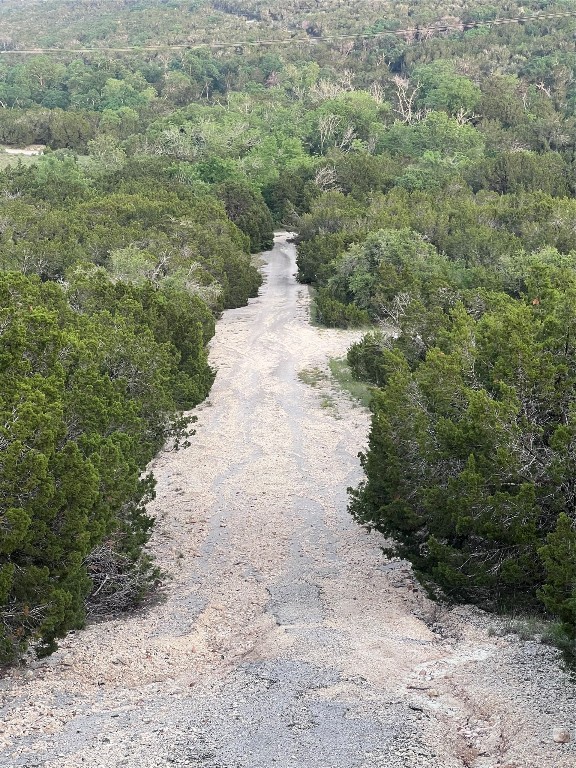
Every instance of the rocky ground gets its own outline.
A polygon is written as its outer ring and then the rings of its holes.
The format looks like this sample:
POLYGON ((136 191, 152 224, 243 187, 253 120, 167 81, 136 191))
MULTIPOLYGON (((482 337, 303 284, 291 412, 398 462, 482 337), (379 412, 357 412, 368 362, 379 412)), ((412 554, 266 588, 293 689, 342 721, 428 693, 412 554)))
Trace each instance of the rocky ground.
POLYGON ((573 768, 576 764, 576 686, 562 670, 555 652, 534 642, 489 635, 494 619, 467 607, 448 611, 426 601, 405 563, 383 558, 381 538, 358 527, 346 512, 346 488, 361 479, 357 453, 365 443, 369 423, 366 411, 330 388, 327 360, 344 355, 355 334, 311 327, 307 290, 294 281, 294 249, 283 234, 265 260, 266 284, 249 307, 224 313, 212 346, 212 361, 219 371, 211 396, 198 410, 197 430, 189 450, 161 453, 153 465, 159 492, 153 507, 158 523, 152 547, 162 567, 171 573, 161 602, 127 619, 99 623, 68 637, 54 656, 12 671, 1 682, 0 766, 141 768, 176 765, 218 768, 412 768, 431 766, 441 768, 573 768), (310 370, 326 373, 317 387, 305 383, 310 370))

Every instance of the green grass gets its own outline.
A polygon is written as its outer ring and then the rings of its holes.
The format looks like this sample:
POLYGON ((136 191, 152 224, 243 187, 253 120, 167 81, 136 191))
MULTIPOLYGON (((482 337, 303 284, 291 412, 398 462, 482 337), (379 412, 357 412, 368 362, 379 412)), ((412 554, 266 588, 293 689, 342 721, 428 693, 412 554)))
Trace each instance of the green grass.
POLYGON ((576 675, 576 639, 558 622, 547 620, 539 616, 517 616, 502 616, 500 621, 496 624, 492 624, 488 629, 488 636, 504 637, 508 635, 515 635, 522 641, 534 641, 555 647, 561 652, 566 666, 571 673, 576 675))
POLYGON ((16 166, 19 162, 25 165, 30 165, 38 161, 39 156, 13 155, 5 153, 0 148, 0 171, 10 166, 16 166))
POLYGON ((331 383, 326 373, 317 367, 303 369, 297 374, 300 381, 309 386, 316 388, 320 388, 320 408, 331 411, 335 418, 340 418, 337 409, 337 404, 331 393, 327 391, 331 383))
POLYGON ((318 313, 316 301, 315 297, 316 293, 316 289, 312 286, 308 284, 309 300, 309 322, 311 326, 323 328, 324 326, 319 322, 318 317, 318 313))
POLYGON ((551 622, 547 624, 542 636, 542 642, 553 646, 557 648, 562 652, 565 663, 576 679, 576 638, 564 628, 560 622, 551 622))
POLYGON ((354 377, 350 368, 344 358, 336 358, 329 361, 329 365, 332 378, 336 383, 340 389, 346 392, 355 400, 368 409, 371 398, 370 386, 358 380, 354 377))
POLYGON ((333 394, 338 390, 345 393, 352 399, 368 409, 371 396, 370 387, 354 378, 346 360, 342 358, 329 360, 330 376, 319 367, 303 368, 298 374, 298 379, 308 386, 321 389, 321 400, 320 404, 323 409, 331 410, 337 413, 337 402, 333 394))
POLYGON ((313 367, 315 368, 304 369, 299 372, 298 375, 299 380, 308 385, 314 387, 318 386, 321 382, 326 381, 326 375, 317 367, 313 367))
POLYGON ((518 636, 520 640, 526 641, 533 640, 540 640, 546 635, 549 628, 549 623, 537 616, 509 616, 504 618, 497 626, 493 625, 489 627, 488 632, 489 636, 496 636, 501 637, 513 634, 518 636))
POLYGON ((320 404, 321 408, 330 410, 330 409, 334 411, 335 417, 340 418, 337 414, 337 406, 336 402, 332 396, 328 394, 324 394, 321 398, 320 404))

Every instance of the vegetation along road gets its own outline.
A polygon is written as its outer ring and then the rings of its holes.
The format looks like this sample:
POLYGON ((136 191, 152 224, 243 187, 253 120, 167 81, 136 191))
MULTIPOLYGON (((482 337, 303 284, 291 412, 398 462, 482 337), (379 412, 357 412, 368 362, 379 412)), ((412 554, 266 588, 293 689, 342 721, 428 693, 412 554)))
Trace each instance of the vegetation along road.
POLYGON ((284 232, 264 258, 265 283, 257 300, 225 313, 211 346, 211 361, 219 371, 209 400, 197 409, 197 431, 188 450, 161 453, 152 466, 159 482, 153 509, 158 521, 151 547, 162 567, 174 577, 166 583, 165 600, 130 619, 99 623, 66 638, 53 656, 13 670, 2 682, 1 766, 97 767, 186 765, 213 768, 391 768, 395 766, 565 768, 576 763, 576 744, 560 742, 574 712, 573 692, 551 649, 487 632, 497 620, 469 607, 446 610, 427 601, 404 562, 383 560, 380 536, 358 527, 346 510, 346 486, 356 485, 362 475, 357 456, 368 430, 368 412, 331 386, 327 366, 330 357, 341 357, 359 333, 317 328, 309 323, 309 290, 295 281, 295 249, 284 232))

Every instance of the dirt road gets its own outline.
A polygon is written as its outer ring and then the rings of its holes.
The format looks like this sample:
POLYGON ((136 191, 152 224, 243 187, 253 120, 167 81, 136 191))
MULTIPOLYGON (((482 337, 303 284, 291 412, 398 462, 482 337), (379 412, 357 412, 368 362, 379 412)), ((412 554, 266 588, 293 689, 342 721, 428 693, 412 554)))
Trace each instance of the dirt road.
POLYGON ((298 378, 301 370, 326 369, 328 358, 345 354, 354 334, 315 328, 308 323, 308 291, 295 282, 294 248, 280 235, 275 249, 264 256, 266 282, 260 297, 247 307, 225 313, 212 345, 211 358, 219 372, 210 399, 198 409, 197 432, 188 451, 162 453, 154 463, 159 495, 152 508, 159 522, 151 548, 173 579, 166 584, 166 600, 140 615, 95 625, 66 639, 53 657, 16 671, 1 682, 0 766, 140 768, 179 765, 213 768, 342 768, 449 767, 567 768, 575 765, 573 684, 563 675, 553 653, 538 644, 488 637, 489 617, 466 608, 447 613, 426 602, 404 563, 384 561, 380 537, 360 529, 346 513, 346 488, 361 479, 357 453, 365 444, 369 416, 343 395, 323 393, 298 378), (563 745, 553 741, 553 727, 571 730, 572 742, 563 745))

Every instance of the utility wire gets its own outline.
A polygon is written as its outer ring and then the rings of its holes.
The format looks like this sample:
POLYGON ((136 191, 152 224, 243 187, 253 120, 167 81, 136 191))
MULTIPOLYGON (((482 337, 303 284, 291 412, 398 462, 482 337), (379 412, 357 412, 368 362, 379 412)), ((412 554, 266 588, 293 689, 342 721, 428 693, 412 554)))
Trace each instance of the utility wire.
POLYGON ((317 36, 302 38, 262 39, 232 42, 216 42, 168 44, 118 47, 78 48, 73 49, 57 48, 44 48, 0 50, 0 55, 11 55, 68 54, 147 52, 154 52, 168 50, 195 50, 204 48, 219 49, 285 45, 310 44, 333 41, 375 39, 388 36, 406 37, 410 39, 424 40, 435 34, 452 31, 466 31, 478 28, 487 28, 508 24, 533 22, 542 20, 575 17, 576 11, 561 12, 505 18, 483 21, 464 21, 448 24, 439 21, 425 27, 416 27, 370 33, 317 36))

